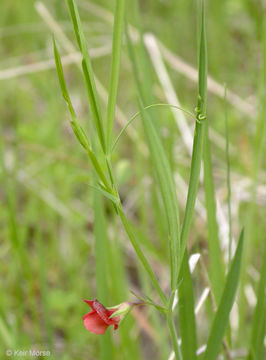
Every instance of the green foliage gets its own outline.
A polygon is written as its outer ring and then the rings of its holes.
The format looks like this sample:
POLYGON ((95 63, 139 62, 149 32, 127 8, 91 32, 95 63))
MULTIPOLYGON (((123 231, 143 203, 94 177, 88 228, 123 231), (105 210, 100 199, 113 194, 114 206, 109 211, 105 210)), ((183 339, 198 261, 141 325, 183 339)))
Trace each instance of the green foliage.
POLYGON ((105 153, 106 147, 105 138, 102 121, 100 113, 100 107, 98 101, 98 96, 95 83, 93 71, 89 55, 85 37, 82 27, 80 18, 77 6, 74 0, 67 0, 67 2, 76 37, 80 50, 82 54, 82 67, 87 90, 88 94, 88 97, 93 118, 97 132, 102 148, 105 153))
POLYGON ((196 331, 195 313, 194 292, 191 273, 190 272, 187 252, 185 252, 182 265, 180 272, 179 279, 180 285, 178 289, 178 301, 179 319, 180 325, 181 343, 181 347, 183 358, 183 360, 196 359, 197 342, 196 331))
POLYGON ((210 334, 208 338, 207 346, 204 359, 207 360, 213 360, 217 359, 219 352, 229 319, 229 317, 234 301, 239 281, 241 266, 242 254, 244 238, 244 231, 242 231, 239 239, 237 248, 229 270, 218 307, 211 328, 210 334))
POLYGON ((97 0, 37 1, 14 1, 3 0, 1 4, 0 89, 1 110, 0 139, 0 337, 0 359, 5 358, 7 349, 49 349, 53 358, 66 360, 77 359, 167 359, 175 353, 177 359, 232 357, 234 352, 245 351, 249 360, 264 359, 265 309, 265 264, 264 235, 266 230, 265 217, 265 120, 265 21, 261 1, 206 2, 206 21, 204 2, 97 0), (90 309, 80 300, 98 298, 107 308, 125 301, 136 301, 135 293, 148 304, 133 309, 115 333, 110 327, 103 337, 85 331, 81 318, 90 309), (158 82, 154 65, 147 53, 149 39, 148 32, 153 34, 180 105, 168 104, 167 83, 158 82), (194 132, 193 151, 188 153, 169 108, 181 110, 190 131, 194 132), (228 320, 239 282, 240 287, 237 299, 239 326, 228 320), (200 263, 191 275, 187 259, 195 252, 200 253, 200 263), (245 242, 241 236, 234 258, 229 261, 235 245, 235 236, 245 223, 245 242), (210 289, 210 297, 201 307, 195 306, 206 288, 210 289), (204 166, 204 190, 201 183, 200 170, 202 162, 204 166), (193 66, 196 62, 198 41, 198 78, 193 66), (226 106, 223 91, 223 82, 227 83, 226 106), (196 356, 207 340, 207 350, 196 356), (207 79, 207 42, 208 46, 208 73, 214 79, 207 79), (84 78, 86 89, 82 90, 80 74, 84 78), (67 106, 61 101, 60 90, 67 106), (54 60, 50 54, 54 47, 54 60))

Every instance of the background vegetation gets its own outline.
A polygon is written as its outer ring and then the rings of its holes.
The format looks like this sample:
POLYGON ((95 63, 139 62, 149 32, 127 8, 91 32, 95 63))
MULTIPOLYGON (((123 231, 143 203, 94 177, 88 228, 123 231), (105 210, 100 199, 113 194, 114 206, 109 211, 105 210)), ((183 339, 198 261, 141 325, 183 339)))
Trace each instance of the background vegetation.
MULTIPOLYGON (((64 1, 3 0, 0 6, 0 99, 1 103, 0 176, 0 264, 1 282, 0 311, 1 359, 7 349, 48 349, 56 359, 167 359, 172 351, 165 322, 148 307, 132 312, 115 334, 110 328, 104 338, 88 333, 83 326, 81 318, 89 309, 80 300, 97 298, 107 306, 136 299, 130 291, 159 300, 140 264, 110 201, 94 191, 89 185, 94 181, 92 168, 84 151, 73 135, 69 122, 69 114, 61 94, 53 56, 53 34, 57 41, 72 102, 84 129, 90 133, 90 118, 85 87, 79 65, 80 59, 70 18, 64 1)), ((237 0, 213 0, 206 3, 206 20, 208 51, 209 86, 207 108, 214 184, 217 206, 210 226, 206 212, 212 208, 205 205, 204 186, 200 183, 198 199, 188 240, 188 255, 201 254, 192 276, 195 302, 196 306, 204 293, 208 295, 196 312, 197 331, 197 350, 206 343, 214 314, 214 305, 224 286, 224 276, 228 268, 230 228, 232 232, 232 248, 234 252, 241 229, 245 226, 245 239, 238 297, 232 311, 222 357, 241 359, 263 359, 263 328, 265 324, 265 311, 263 258, 266 228, 265 215, 266 191, 265 152, 265 51, 265 32, 263 28, 263 1, 237 0), (228 172, 229 162, 231 182, 231 228, 228 210, 228 172), (229 161, 226 155, 226 140, 229 140, 229 161), (227 87, 227 101, 224 100, 224 83, 227 87)), ((139 13, 134 1, 127 1, 126 19, 133 27, 133 35, 143 31, 143 42, 134 44, 141 70, 141 80, 146 96, 146 105, 157 103, 179 104, 193 113, 197 102, 197 67, 199 35, 199 5, 197 1, 159 0, 139 1, 139 13)), ((141 247, 149 260, 163 290, 168 294, 170 285, 167 237, 167 221, 140 119, 136 119, 121 137, 112 157, 114 171, 123 207, 141 247)), ((175 180, 181 223, 184 215, 190 168, 191 137, 196 121, 177 110, 160 107, 149 111, 160 134, 175 180), (178 125, 183 122, 188 125, 184 130, 178 125)), ((99 1, 77 0, 97 82, 102 114, 106 117, 112 46, 112 25, 115 1, 99 1)), ((116 115, 114 131, 116 136, 124 124, 138 111, 137 90, 125 37, 122 48, 117 104, 119 108, 116 115)), ((192 299, 183 297, 185 303, 192 299)))

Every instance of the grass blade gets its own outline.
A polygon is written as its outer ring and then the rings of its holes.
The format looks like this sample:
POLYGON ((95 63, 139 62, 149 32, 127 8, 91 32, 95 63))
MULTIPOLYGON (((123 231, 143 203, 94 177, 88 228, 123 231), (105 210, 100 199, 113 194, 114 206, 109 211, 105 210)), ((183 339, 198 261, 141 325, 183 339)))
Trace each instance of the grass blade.
POLYGON ((217 302, 219 301, 221 294, 221 284, 223 284, 224 278, 222 267, 221 252, 219 242, 219 238, 217 221, 216 216, 216 206, 215 193, 211 160, 210 145, 208 137, 208 129, 206 125, 205 142, 203 155, 204 163, 204 182, 205 196, 207 215, 208 238, 209 254, 210 262, 209 271, 211 284, 214 295, 217 302))
POLYGON ((153 165, 157 178, 158 183, 163 201, 166 215, 168 222, 169 243, 170 251, 171 281, 171 289, 174 290, 177 284, 177 270, 180 253, 180 251, 179 217, 177 199, 174 182, 170 166, 160 139, 149 115, 144 110, 142 103, 140 103, 140 107, 142 115, 142 119, 143 125, 147 139, 153 165))
POLYGON ((265 334, 266 326, 266 298, 265 294, 266 284, 266 245, 265 247, 263 261, 260 273, 260 277, 257 296, 257 302, 255 310, 253 317, 252 325, 252 329, 250 343, 250 348, 249 353, 248 360, 263 360, 263 354, 264 348, 263 343, 265 334))
POLYGON ((179 276, 180 285, 178 289, 178 299, 179 319, 181 339, 181 349, 183 357, 183 360, 192 360, 196 359, 197 342, 196 335, 196 328, 194 308, 195 308, 193 287, 191 275, 189 267, 188 258, 187 252, 185 252, 181 269, 179 276))
POLYGON ((114 19, 113 38, 112 54, 111 69, 110 81, 109 90, 109 94, 107 110, 107 147, 109 152, 110 148, 112 136, 113 125, 114 119, 117 94, 119 77, 120 58, 122 38, 123 28, 123 24, 125 9, 125 4, 126 0, 118 0, 116 3, 116 7, 114 19))
MULTIPOLYGON (((245 285, 248 277, 245 268, 248 267, 255 252, 256 246, 254 246, 254 241, 256 237, 257 227, 257 206, 256 199, 259 182, 260 171, 262 171, 265 157, 266 131, 266 123, 265 118, 266 108, 266 104, 265 100, 266 96, 266 89, 265 85, 266 81, 266 20, 264 15, 264 20, 261 25, 261 66, 259 74, 257 95, 258 101, 258 111, 256 125, 256 132, 254 140, 254 150, 252 160, 252 166, 250 175, 252 182, 250 189, 250 199, 247 213, 245 218, 246 224, 246 237, 245 246, 243 254, 243 267, 241 277, 241 294, 243 294, 239 305, 240 321, 239 327, 243 334, 243 329, 247 329, 244 325, 245 314, 247 311, 247 300, 244 294, 245 285)), ((264 240, 264 234, 260 237, 264 240)))
MULTIPOLYGON (((120 244, 118 240, 120 230, 116 226, 114 237, 112 243, 109 242, 109 247, 108 252, 110 253, 109 262, 109 270, 111 282, 111 288, 113 295, 114 304, 118 304, 124 301, 129 298, 129 285, 127 277, 126 268, 124 261, 124 255, 121 248, 120 244)), ((123 322, 122 326, 120 326, 119 333, 121 337, 121 350, 119 349, 122 353, 122 358, 130 360, 140 359, 140 354, 139 343, 136 338, 132 342, 131 332, 134 331, 135 322, 132 316, 129 316, 126 321, 123 322)))
POLYGON ((137 241, 133 230, 122 209, 118 208, 119 215, 127 234, 136 253, 139 259, 144 267, 152 282, 154 287, 157 291, 158 295, 159 295, 162 302, 165 306, 167 304, 167 300, 166 296, 162 290, 155 275, 154 274, 152 269, 148 262, 139 245, 137 241))
POLYGON ((225 332, 228 324, 230 312, 232 308, 234 301, 238 285, 241 267, 242 254, 244 237, 244 231, 242 230, 239 240, 238 245, 227 276, 225 284, 219 304, 218 308, 213 321, 210 333, 208 340, 204 360, 216 360, 220 349, 225 332))
MULTIPOLYGON (((223 281, 224 279, 221 260, 220 256, 221 252, 219 246, 219 238, 217 221, 216 216, 216 207, 215 190, 214 186, 212 164, 211 160, 210 143, 208 135, 208 117, 204 123, 204 138, 203 151, 204 173, 204 183, 207 218, 209 248, 210 266, 210 278, 212 287, 216 301, 219 302, 223 281)), ((206 108, 206 99, 200 94, 206 94, 206 88, 207 66, 205 65, 207 61, 206 54, 206 36, 202 27, 201 35, 200 56, 200 65, 202 62, 202 66, 199 67, 199 91, 198 110, 206 108)), ((202 1, 202 21, 204 24, 204 1, 202 1)))
POLYGON ((59 82, 61 89, 62 94, 67 104, 72 118, 76 118, 75 112, 69 95, 68 92, 64 76, 62 64, 61 60, 56 44, 55 39, 53 39, 53 43, 54 55, 59 82))
POLYGON ((83 71, 88 94, 88 97, 93 119, 94 121, 98 136, 104 153, 106 152, 106 146, 104 133, 102 121, 98 99, 94 77, 91 63, 86 42, 85 36, 83 31, 79 14, 76 4, 74 0, 66 0, 68 5, 69 10, 73 25, 74 30, 79 47, 83 57, 82 62, 82 67, 83 71))
POLYGON ((228 255, 229 263, 231 262, 232 254, 232 226, 231 205, 231 187, 230 170, 230 166, 229 145, 229 140, 228 127, 227 106, 227 101, 226 94, 227 96, 226 86, 225 88, 224 99, 225 119, 225 129, 226 149, 226 162, 227 168, 226 166, 227 174, 227 200, 228 214, 229 234, 228 233, 229 240, 228 249, 229 247, 228 255))
POLYGON ((131 59, 134 74, 139 93, 142 97, 139 101, 139 103, 142 121, 150 152, 153 166, 157 179, 164 205, 164 209, 168 223, 168 233, 170 257, 171 279, 171 289, 175 290, 177 283, 177 274, 180 251, 180 240, 179 219, 179 215, 177 199, 174 182, 170 166, 159 136, 148 113, 144 109, 142 101, 144 90, 142 89, 133 47, 129 36, 126 30, 129 54, 131 59))
POLYGON ((196 200, 197 193, 200 175, 201 161, 203 149, 204 135, 205 137, 204 127, 206 127, 206 113, 207 91, 207 45, 206 41, 205 18, 204 2, 202 2, 201 23, 200 41, 198 83, 198 102, 196 110, 197 121, 196 122, 194 134, 191 167, 188 191, 185 212, 181 232, 181 260, 185 252, 187 240, 191 223, 196 200))
POLYGON ((62 93, 64 98, 67 103, 71 116, 71 124, 73 131, 75 134, 77 139, 82 146, 87 152, 89 156, 93 166, 99 177, 108 191, 112 192, 111 188, 97 159, 91 148, 90 142, 88 138, 83 129, 78 122, 67 88, 64 76, 61 59, 55 41, 54 42, 54 55, 56 66, 57 73, 62 93))
POLYGON ((175 326, 173 315, 173 304, 175 295, 175 291, 172 291, 169 302, 169 306, 167 316, 168 327, 170 332, 174 352, 175 356, 175 360, 182 360, 182 355, 178 342, 177 332, 175 326))
MULTIPOLYGON (((108 291, 108 266, 109 248, 107 245, 108 240, 107 236, 106 227, 106 220, 103 202, 102 198, 98 191, 94 191, 94 227, 95 249, 96 269, 97 291, 97 295, 100 301, 104 304, 108 304, 109 300, 108 291)), ((109 360, 113 359, 112 351, 112 347, 111 334, 108 330, 103 337, 100 337, 100 348, 101 360, 109 360)))

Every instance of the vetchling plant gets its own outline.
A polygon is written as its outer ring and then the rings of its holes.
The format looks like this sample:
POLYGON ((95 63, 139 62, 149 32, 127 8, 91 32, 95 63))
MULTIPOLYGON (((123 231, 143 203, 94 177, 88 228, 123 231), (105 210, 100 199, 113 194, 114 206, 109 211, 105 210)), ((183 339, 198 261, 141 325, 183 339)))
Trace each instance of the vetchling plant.
MULTIPOLYGON (((94 182, 91 186, 94 191, 100 193, 112 202, 113 207, 123 226, 139 260, 140 261, 160 299, 160 303, 145 295, 135 303, 126 302, 108 309, 97 300, 84 300, 93 310, 83 317, 84 324, 88 331, 98 334, 104 334, 107 328, 112 324, 117 329, 122 316, 128 313, 133 306, 140 305, 151 305, 156 310, 162 313, 165 318, 176 359, 196 359, 197 333, 194 310, 193 291, 191 276, 188 264, 187 243, 197 194, 202 158, 204 162, 204 175, 206 182, 210 181, 208 146, 208 121, 206 112, 207 98, 207 46, 206 41, 204 1, 201 5, 201 16, 198 73, 198 96, 195 114, 179 108, 195 118, 195 125, 189 184, 185 212, 182 224, 180 224, 178 203, 173 174, 157 128, 155 127, 150 109, 169 105, 147 103, 146 90, 142 83, 138 66, 137 56, 130 35, 130 29, 126 26, 125 37, 131 62, 133 74, 138 92, 137 101, 139 108, 139 112, 129 120, 116 139, 113 138, 113 129, 117 96, 121 52, 126 6, 126 0, 117 0, 114 22, 109 92, 106 121, 103 118, 92 66, 77 6, 74 0, 66 0, 69 10, 77 43, 82 56, 81 66, 87 90, 90 112, 90 134, 87 135, 80 124, 67 89, 61 61, 55 39, 54 43, 54 56, 62 94, 67 104, 71 118, 70 123, 77 140, 87 153, 93 169, 94 182), (163 205, 163 211, 167 220, 168 241, 169 255, 169 275, 170 291, 165 292, 160 285, 153 269, 142 250, 138 237, 129 220, 123 208, 112 165, 112 154, 122 134, 138 115, 140 116, 153 168, 163 205), (187 297, 189 301, 183 301, 182 306, 179 310, 179 330, 175 318, 175 304, 182 297, 187 297), (181 346, 178 337, 180 332, 181 346)), ((214 293, 217 304, 217 310, 213 320, 203 358, 207 360, 216 359, 221 350, 238 284, 244 235, 242 232, 224 284, 218 284, 221 291, 219 296, 214 293)), ((209 192, 209 199, 213 196, 209 192)))

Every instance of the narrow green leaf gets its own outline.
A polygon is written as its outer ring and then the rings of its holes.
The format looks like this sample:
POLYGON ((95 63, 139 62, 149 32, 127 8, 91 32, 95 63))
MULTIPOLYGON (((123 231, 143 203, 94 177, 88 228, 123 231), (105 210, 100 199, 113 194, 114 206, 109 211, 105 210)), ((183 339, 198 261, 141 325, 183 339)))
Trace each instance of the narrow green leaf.
POLYGON ((144 91, 143 91, 140 79, 133 47, 127 31, 126 32, 129 53, 135 78, 139 93, 142 97, 138 99, 141 115, 143 125, 148 144, 149 149, 151 156, 152 163, 157 179, 161 195, 163 200, 165 213, 167 218, 168 226, 168 237, 170 257, 171 283, 171 289, 175 291, 177 283, 177 275, 180 252, 180 241, 179 218, 179 213, 174 181, 169 162, 167 158, 160 138, 150 118, 148 113, 144 111, 144 107, 142 101, 144 91))
POLYGON ((117 0, 116 3, 116 7, 114 19, 113 37, 112 46, 112 53, 111 68, 109 89, 109 93, 107 111, 107 148, 109 152, 110 147, 112 136, 113 125, 114 119, 117 94, 119 78, 120 57, 122 40, 123 28, 124 15, 125 11, 125 6, 126 0, 117 0))
POLYGON ((61 59, 56 44, 55 39, 53 39, 54 55, 56 66, 56 68, 63 98, 64 98, 67 104, 73 120, 76 119, 75 111, 74 110, 67 88, 63 71, 61 59))
MULTIPOLYGON (((108 278, 108 269, 109 247, 107 246, 108 240, 106 229, 106 217, 103 203, 102 199, 100 195, 97 191, 94 191, 94 227, 95 249, 95 254, 97 289, 97 295, 100 301, 104 304, 108 304, 109 300, 108 284, 110 280, 108 278)), ((106 360, 113 359, 112 344, 111 334, 109 330, 99 339, 100 343, 100 360, 106 360)), ((100 189, 96 188, 97 190, 101 191, 100 189)))
POLYGON ((142 116, 142 120, 151 156, 152 163, 155 171, 160 191, 163 201, 168 224, 170 255, 171 277, 171 289, 175 290, 177 282, 177 270, 180 253, 180 251, 179 217, 177 199, 174 181, 170 166, 160 139, 156 130, 148 114, 144 110, 142 102, 140 102, 140 108, 142 116))
POLYGON ((226 154, 227 183, 227 202, 228 214, 229 234, 228 232, 229 242, 228 248, 229 252, 228 254, 229 264, 231 261, 232 253, 232 226, 231 205, 231 187, 230 170, 230 166, 229 145, 229 139, 228 126, 227 105, 227 99, 226 95, 227 95, 226 87, 225 85, 224 96, 224 102, 225 122, 225 132, 226 146, 226 150, 225 152, 226 154))
POLYGON ((177 332, 175 326, 173 315, 173 304, 175 295, 175 291, 173 290, 171 293, 171 294, 168 307, 167 320, 168 326, 170 333, 171 338, 173 346, 173 350, 175 355, 175 360, 182 360, 182 354, 180 348, 178 344, 178 339, 177 332))
MULTIPOLYGON (((194 133, 192 156, 189 184, 184 218, 181 231, 181 252, 180 257, 181 261, 185 252, 189 232, 192 220, 196 200, 199 182, 204 139, 205 134, 204 129, 206 121, 207 86, 207 48, 205 24, 205 17, 204 2, 202 2, 201 21, 200 43, 199 56, 198 86, 198 101, 196 111, 196 116, 197 118, 194 133)), ((179 264, 181 267, 181 262, 179 264)))
POLYGON ((266 286, 266 246, 265 246, 260 274, 260 278, 258 287, 257 298, 257 302, 254 314, 252 318, 252 329, 250 341, 250 348, 249 353, 248 360, 263 360, 264 343, 263 345, 266 327, 266 298, 265 294, 266 286))
POLYGON ((71 124, 72 129, 76 136, 79 142, 85 150, 90 151, 90 145, 89 140, 83 129, 77 122, 78 121, 72 121, 71 124))
POLYGON ((114 205, 119 206, 120 202, 119 198, 118 198, 104 189, 103 187, 97 187, 93 185, 89 185, 89 187, 98 192, 99 192, 104 196, 113 202, 114 205))
POLYGON ((121 208, 118 208, 119 215, 127 234, 134 249, 138 257, 145 269, 150 278, 150 279, 160 298, 163 304, 166 305, 167 303, 167 298, 163 291, 162 290, 154 273, 144 254, 141 249, 135 236, 134 232, 123 211, 121 208))
MULTIPOLYGON (((151 65, 149 56, 148 56, 144 40, 144 31, 141 16, 141 2, 137 1, 133 1, 132 8, 133 6, 132 13, 133 13, 135 22, 139 32, 139 42, 135 45, 137 58, 139 61, 141 73, 143 92, 143 99, 144 105, 151 103, 153 103, 155 98, 154 94, 151 90, 153 86, 153 69, 151 65)), ((158 117, 156 113, 157 112, 153 112, 153 116, 158 121, 158 117)))
MULTIPOLYGON (((265 146, 266 126, 265 117, 266 105, 265 101, 266 91, 265 83, 266 79, 266 19, 264 16, 264 20, 261 25, 262 46, 262 57, 258 91, 259 107, 255 142, 255 148, 253 160, 253 169, 252 173, 253 181, 251 189, 251 198, 249 208, 247 213, 248 241, 244 250, 244 265, 248 265, 252 252, 255 229, 257 220, 255 216, 256 200, 256 193, 258 182, 259 174, 265 154, 265 146)), ((257 296, 257 303, 253 317, 250 343, 249 360, 261 360, 265 358, 265 351, 264 342, 266 327, 266 297, 265 293, 266 287, 266 244, 264 250, 257 296)), ((244 289, 246 277, 245 271, 242 271, 242 288, 244 289)), ((240 309, 241 311, 240 315, 245 314, 245 307, 242 305, 240 309)))
MULTIPOLYGON (((216 301, 219 302, 224 277, 221 259, 221 253, 219 245, 219 236, 216 215, 216 203, 211 156, 210 143, 208 135, 208 117, 204 122, 204 144, 203 151, 204 173, 204 184, 207 218, 209 252, 210 262, 210 277, 212 288, 216 301)), ((199 70, 199 89, 198 110, 204 117, 206 109, 207 76, 207 55, 206 44, 205 23, 204 0, 202 0, 202 23, 200 47, 199 70)))
MULTIPOLYGON (((120 236, 120 229, 117 227, 114 228, 115 232, 118 232, 114 236, 113 240, 111 244, 109 242, 109 248, 110 256, 108 260, 110 264, 109 268, 114 304, 117 304, 123 302, 129 298, 129 283, 127 278, 127 274, 125 264, 125 257, 121 248, 120 243, 118 239, 120 236)), ((119 334, 121 337, 121 348, 122 358, 130 360, 140 359, 140 354, 139 343, 136 338, 135 341, 132 341, 131 334, 132 329, 135 325, 134 317, 130 316, 125 323, 121 326, 120 325, 119 334)))
POLYGON ((211 285, 216 300, 218 303, 221 295, 221 284, 223 284, 224 278, 219 240, 219 234, 217 221, 216 214, 216 204, 214 184, 213 177, 213 173, 211 159, 211 154, 210 145, 208 137, 208 130, 206 125, 204 152, 203 151, 204 167, 204 182, 205 196, 207 215, 208 241, 209 252, 210 266, 210 270, 209 270, 211 285))
POLYGON ((205 16, 205 11, 204 0, 202 0, 201 15, 201 22, 200 39, 199 60, 198 69, 199 67, 198 76, 198 90, 199 94, 198 101, 198 107, 199 113, 203 115, 204 116, 206 115, 207 95, 207 74, 208 70, 207 47, 206 33, 205 16))
POLYGON ((12 334, 10 330, 1 316, 0 318, 0 331, 2 342, 7 348, 13 348, 14 346, 14 340, 12 334))
POLYGON ((258 107, 257 105, 258 111, 256 123, 256 132, 255 137, 253 140, 254 146, 251 166, 252 164, 250 176, 252 181, 250 189, 250 198, 245 218, 246 228, 246 237, 245 246, 243 254, 243 267, 241 277, 241 285, 240 287, 242 296, 239 306, 239 326, 243 333, 246 329, 244 319, 247 312, 247 300, 244 295, 244 291, 247 281, 248 274, 245 270, 250 265, 252 258, 256 252, 256 246, 254 246, 254 237, 256 237, 257 229, 257 203, 256 199, 259 182, 260 172, 262 171, 265 157, 266 131, 266 123, 265 119, 266 107, 266 59, 266 18, 264 15, 260 30, 261 32, 261 48, 260 71, 258 75, 258 87, 257 91, 258 107))
POLYGON ((79 14, 75 0, 66 0, 68 5, 69 10, 73 25, 74 30, 79 47, 83 57, 82 62, 82 67, 84 75, 87 90, 89 102, 93 118, 97 132, 103 151, 106 152, 106 148, 105 139, 102 121, 101 117, 100 110, 94 77, 91 63, 86 42, 85 36, 83 31, 79 14))
POLYGON ((204 360, 213 360, 217 359, 218 354, 221 347, 222 342, 228 323, 230 314, 234 301, 238 285, 241 266, 242 255, 244 236, 244 231, 242 231, 239 240, 238 245, 227 276, 225 284, 219 304, 218 308, 213 321, 210 333, 208 340, 204 360))
POLYGON ((196 328, 194 308, 195 308, 193 287, 191 274, 190 272, 187 252, 185 252, 183 259, 181 270, 179 276, 179 281, 180 285, 178 289, 178 300, 179 318, 181 341, 181 349, 183 357, 183 360, 191 360, 196 359, 197 342, 196 337, 196 328))
POLYGON ((111 188, 97 159, 94 153, 91 148, 89 140, 83 129, 79 124, 68 92, 64 76, 61 59, 54 40, 54 54, 57 72, 61 88, 62 94, 68 105, 69 110, 71 115, 71 124, 73 131, 75 134, 77 139, 87 152, 94 167, 99 177, 107 189, 111 192, 111 188))

